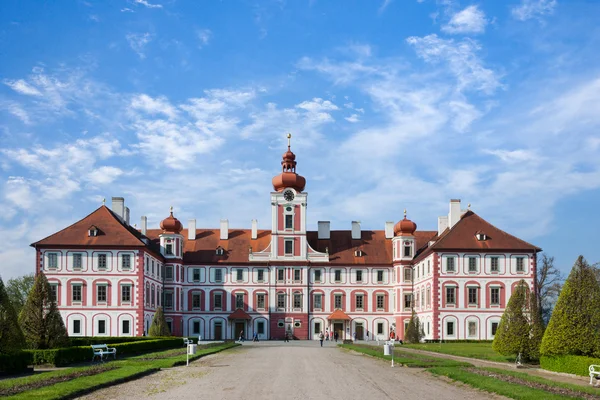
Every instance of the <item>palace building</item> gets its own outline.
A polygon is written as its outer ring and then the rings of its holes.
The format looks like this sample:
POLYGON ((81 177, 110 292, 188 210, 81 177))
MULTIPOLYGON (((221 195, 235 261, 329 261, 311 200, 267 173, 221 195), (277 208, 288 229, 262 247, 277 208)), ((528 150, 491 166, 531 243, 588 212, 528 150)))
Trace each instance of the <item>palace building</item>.
POLYGON ((273 178, 273 190, 270 194, 271 230, 258 230, 256 220, 252 220, 250 229, 230 229, 228 220, 220 220, 220 229, 198 229, 195 220, 189 220, 186 229, 172 211, 160 224, 160 229, 148 229, 146 216, 141 218, 141 229, 132 228, 124 198, 113 197, 111 209, 104 205, 70 226, 31 245, 36 249, 36 271, 43 271, 48 278, 70 336, 141 336, 147 333, 157 307, 162 306, 172 333, 179 336, 198 336, 207 340, 235 339, 242 330, 248 339, 256 332, 260 339, 281 339, 287 333, 298 339, 317 339, 320 332, 338 331, 340 338, 386 339, 392 334, 401 339, 414 309, 419 318, 427 340, 492 339, 509 298, 521 278, 534 290, 536 271, 536 254, 540 249, 497 228, 469 209, 462 210, 460 200, 450 200, 448 214, 438 218, 437 231, 420 231, 405 213, 398 223, 386 222, 383 230, 362 230, 359 222, 351 222, 351 230, 331 231, 329 221, 318 221, 318 231, 307 231, 307 203, 306 180, 296 172, 296 160, 288 141, 288 149, 283 155, 281 173, 273 178))

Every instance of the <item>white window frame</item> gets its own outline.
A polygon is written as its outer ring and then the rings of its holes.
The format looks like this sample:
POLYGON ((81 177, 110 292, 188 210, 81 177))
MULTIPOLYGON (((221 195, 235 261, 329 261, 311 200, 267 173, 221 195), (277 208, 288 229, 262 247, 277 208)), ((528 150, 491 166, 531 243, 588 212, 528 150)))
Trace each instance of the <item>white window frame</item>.
POLYGON ((236 281, 239 282, 243 282, 244 278, 243 277, 243 269, 241 268, 237 268, 236 271, 236 281))
POLYGON ((447 256, 446 259, 446 272, 449 273, 456 273, 456 257, 454 256, 447 256), (450 269, 450 264, 452 264, 452 269, 450 269))
POLYGON ((341 269, 338 269, 334 270, 334 282, 338 283, 341 282, 342 282, 342 271, 341 269), (339 273, 339 277, 338 279, 338 275, 339 273))
POLYGON ((122 254, 121 257, 122 270, 127 271, 131 271, 131 254, 122 254), (126 262, 127 259, 127 264, 126 262))
POLYGON ((48 263, 47 269, 51 269, 53 270, 58 269, 58 253, 53 252, 51 253, 47 253, 47 257, 48 263))
POLYGON ((83 284, 81 283, 73 283, 71 289, 71 302, 74 303, 78 304, 83 303, 83 284), (75 287, 79 287, 79 295, 80 299, 79 300, 75 300, 75 287))
POLYGON ((296 283, 300 283, 302 280, 302 276, 301 269, 297 268, 296 267, 293 271, 294 277, 294 282, 296 283))
POLYGON ((264 282, 264 269, 258 269, 257 272, 257 281, 260 282, 264 282), (262 273, 262 278, 261 276, 262 273))
POLYGON ((475 257, 467 257, 468 261, 468 273, 477 273, 478 271, 477 258, 475 257), (472 263, 473 265, 473 270, 472 267, 472 263))
POLYGON ((317 310, 322 310, 323 308, 323 304, 322 299, 323 301, 323 297, 322 293, 314 293, 313 295, 314 309, 317 310))
POLYGON ((73 269, 74 271, 78 271, 82 270, 83 266, 83 257, 82 253, 73 253, 72 255, 73 269), (78 260, 78 263, 75 261, 78 260))
POLYGON ((501 287, 497 286, 494 286, 490 287, 490 306, 500 306, 501 301, 500 294, 501 287), (494 290, 497 290, 497 302, 494 302, 494 298, 493 293, 494 290))
POLYGON ((201 272, 200 268, 193 268, 192 271, 192 281, 195 282, 200 282, 201 278, 201 272), (197 280, 196 277, 196 273, 197 275, 197 280))
POLYGON ((97 255, 98 270, 100 271, 104 271, 108 270, 108 256, 106 253, 102 253, 97 255))
POLYGON ((518 273, 525 272, 525 257, 521 256, 517 257, 516 258, 516 272, 518 273))
POLYGON ((448 321, 446 321, 445 333, 447 337, 456 337, 456 321, 452 320, 448 321), (451 326, 452 326, 452 333, 447 332, 449 331, 448 327, 451 326))
POLYGON ((493 273, 497 273, 500 271, 499 264, 499 257, 495 256, 491 257, 490 258, 490 271, 493 273))
POLYGON ((317 283, 321 283, 322 281, 322 271, 319 269, 318 269, 314 271, 314 282, 317 283), (317 277, 317 272, 318 274, 318 280, 317 277))
POLYGON ((77 318, 72 320, 72 333, 75 337, 77 335, 82 335, 82 320, 79 318, 77 318), (79 331, 77 332, 75 332, 75 323, 78 322, 79 324, 79 331))
POLYGON ((131 303, 132 293, 132 285, 130 284, 122 284, 120 285, 121 289, 120 294, 121 299, 121 303, 127 304, 131 303), (124 293, 124 289, 125 287, 129 288, 129 300, 125 300, 123 295, 124 293))
POLYGON ((132 334, 132 321, 128 318, 122 318, 121 321, 120 331, 121 335, 126 336, 131 336, 132 334), (124 329, 124 325, 127 321, 128 325, 128 328, 129 332, 125 332, 124 329))
POLYGON ((356 294, 355 297, 355 306, 357 311, 363 311, 364 309, 364 294, 356 294), (360 299, 360 303, 359 305, 359 301, 360 299))
POLYGON ((356 281, 358 283, 362 283, 363 281, 363 271, 361 270, 357 270, 355 271, 356 281))
POLYGON ((101 283, 96 285, 96 302, 99 304, 106 304, 108 301, 108 284, 104 283, 101 283), (100 288, 103 287, 104 295, 104 300, 100 300, 100 288))
POLYGON ((376 273, 377 283, 384 283, 385 279, 384 272, 384 270, 377 270, 376 273), (380 278, 381 275, 381 280, 380 278))
POLYGON ((96 321, 96 331, 97 335, 101 336, 105 336, 109 335, 109 332, 107 321, 105 318, 98 318, 96 321), (100 332, 100 323, 103 322, 104 322, 104 333, 100 332))
POLYGON ((385 295, 383 294, 376 294, 376 310, 379 311, 384 311, 385 309, 385 295), (381 307, 380 304, 380 299, 381 301, 381 307))
POLYGON ((175 276, 175 272, 173 266, 169 265, 168 264, 165 268, 165 281, 173 281, 175 276), (169 272, 170 270, 170 274, 169 272))
POLYGON ((294 239, 284 239, 284 255, 287 256, 293 256, 294 254, 294 239), (291 251, 288 252, 288 244, 292 245, 291 246, 291 251))
POLYGON ((221 292, 217 293, 214 293, 213 296, 213 304, 214 310, 223 310, 223 293, 221 292), (217 306, 217 298, 219 298, 219 306, 217 306))
POLYGON ((265 293, 258 293, 257 296, 257 309, 260 310, 264 310, 265 308, 265 293), (262 300, 261 302, 261 298, 262 296, 262 300), (261 304, 262 301, 262 306, 261 304))
POLYGON ((477 337, 477 322, 472 320, 468 320, 470 321, 467 321, 467 334, 469 338, 477 337), (472 333, 471 331, 471 327, 474 327, 474 331, 472 333))
POLYGON ((214 271, 214 282, 217 283, 223 283, 223 272, 221 268, 215 268, 214 271))
POLYGON ((477 306, 479 303, 479 287, 475 286, 467 286, 467 305, 470 306, 477 306), (471 298, 470 293, 471 295, 471 290, 474 290, 475 296, 475 302, 471 302, 471 298))

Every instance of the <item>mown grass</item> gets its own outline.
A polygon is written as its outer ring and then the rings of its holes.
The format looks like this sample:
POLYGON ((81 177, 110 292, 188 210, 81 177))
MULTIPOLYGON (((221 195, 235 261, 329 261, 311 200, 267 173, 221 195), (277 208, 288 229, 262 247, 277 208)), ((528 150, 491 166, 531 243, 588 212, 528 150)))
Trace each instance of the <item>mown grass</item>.
MULTIPOLYGON (((573 397, 551 393, 542 389, 532 388, 516 383, 506 382, 491 376, 482 375, 465 370, 466 367, 475 368, 471 363, 436 358, 428 355, 409 353, 396 349, 394 359, 395 363, 410 367, 421 367, 434 374, 445 376, 453 380, 462 382, 478 389, 515 399, 524 400, 536 400, 541 399, 548 400, 573 399, 573 397)), ((550 386, 566 388, 576 391, 598 395, 598 391, 582 386, 560 383, 522 373, 493 368, 482 368, 480 369, 499 374, 509 375, 528 381, 546 384, 550 386)), ((383 348, 367 345, 337 345, 345 349, 352 350, 376 357, 391 361, 391 356, 383 356, 383 348)))
POLYGON ((516 357, 517 356, 504 356, 495 352, 492 348, 492 343, 488 342, 478 342, 470 343, 458 342, 456 343, 448 342, 446 343, 430 343, 408 344, 403 345, 409 348, 430 351, 446 354, 466 357, 501 362, 514 362, 516 357))
MULTIPOLYGON (((26 391, 13 396, 5 397, 9 399, 19 399, 46 400, 72 398, 105 387, 132 380, 158 371, 162 368, 169 368, 180 365, 185 365, 187 360, 186 349, 181 349, 180 355, 157 359, 144 359, 143 356, 134 357, 124 360, 108 362, 117 366, 117 368, 98 374, 74 379, 33 390, 26 391)), ((199 349, 195 355, 189 357, 190 362, 205 356, 238 346, 234 343, 225 343, 220 345, 199 349)), ((18 380, 35 378, 30 377, 10 379, 2 382, 7 385, 18 380)), ((70 368, 63 371, 50 372, 46 374, 63 373, 74 370, 70 368)), ((173 354, 172 350, 166 350, 169 354, 173 354)), ((162 352, 154 352, 155 356, 162 352)))

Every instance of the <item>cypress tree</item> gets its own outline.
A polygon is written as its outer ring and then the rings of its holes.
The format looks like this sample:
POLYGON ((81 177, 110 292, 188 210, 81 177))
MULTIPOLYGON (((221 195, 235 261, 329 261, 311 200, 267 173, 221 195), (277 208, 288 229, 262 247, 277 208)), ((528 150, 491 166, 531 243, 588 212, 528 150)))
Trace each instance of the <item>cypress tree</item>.
POLYGON ((25 339, 19 326, 17 316, 7 293, 2 279, 0 277, 0 354, 13 353, 23 348, 25 344, 25 339))
POLYGON ((151 326, 149 330, 149 336, 170 336, 171 334, 169 330, 168 326, 166 322, 162 307, 158 307, 153 319, 151 326))
POLYGON ((551 318, 542 340, 541 355, 569 355, 600 356, 600 286, 597 282, 593 268, 587 263, 583 256, 579 256, 561 291, 551 318))
POLYGON ((512 294, 497 330, 492 346, 495 352, 505 355, 515 355, 521 353, 525 359, 529 358, 529 349, 530 325, 527 317, 524 313, 528 308, 528 298, 533 297, 528 294, 529 290, 524 280, 521 280, 512 294))
POLYGON ((404 336, 405 341, 409 343, 420 343, 423 336, 422 328, 418 317, 413 309, 411 317, 404 336))
POLYGON ((528 358, 534 360, 539 360, 541 343, 545 330, 542 315, 539 309, 539 301, 538 296, 535 292, 531 292, 530 301, 530 333, 528 354, 528 358))
POLYGON ((44 274, 41 271, 36 277, 34 284, 19 317, 19 323, 29 347, 33 349, 43 349, 59 347, 68 343, 68 336, 61 316, 59 312, 55 301, 52 297, 51 288, 44 274))

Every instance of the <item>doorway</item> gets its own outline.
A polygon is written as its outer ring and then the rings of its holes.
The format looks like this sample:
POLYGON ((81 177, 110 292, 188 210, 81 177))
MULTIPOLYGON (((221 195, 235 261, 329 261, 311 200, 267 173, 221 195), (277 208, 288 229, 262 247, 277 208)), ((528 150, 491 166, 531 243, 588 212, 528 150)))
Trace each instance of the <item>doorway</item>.
POLYGON ((335 322, 333 325, 334 334, 336 331, 338 334, 338 338, 339 340, 343 340, 344 338, 344 323, 342 322, 335 322))
POLYGON ((244 332, 242 338, 245 339, 247 335, 247 332, 245 332, 245 323, 236 321, 235 324, 233 335, 234 339, 236 339, 240 338, 240 333, 244 332))
POLYGON ((356 337, 357 340, 364 340, 364 328, 362 324, 363 323, 356 323, 355 327, 356 337))
POLYGON ((222 335, 222 322, 215 322, 214 329, 214 339, 217 340, 223 340, 222 335))

